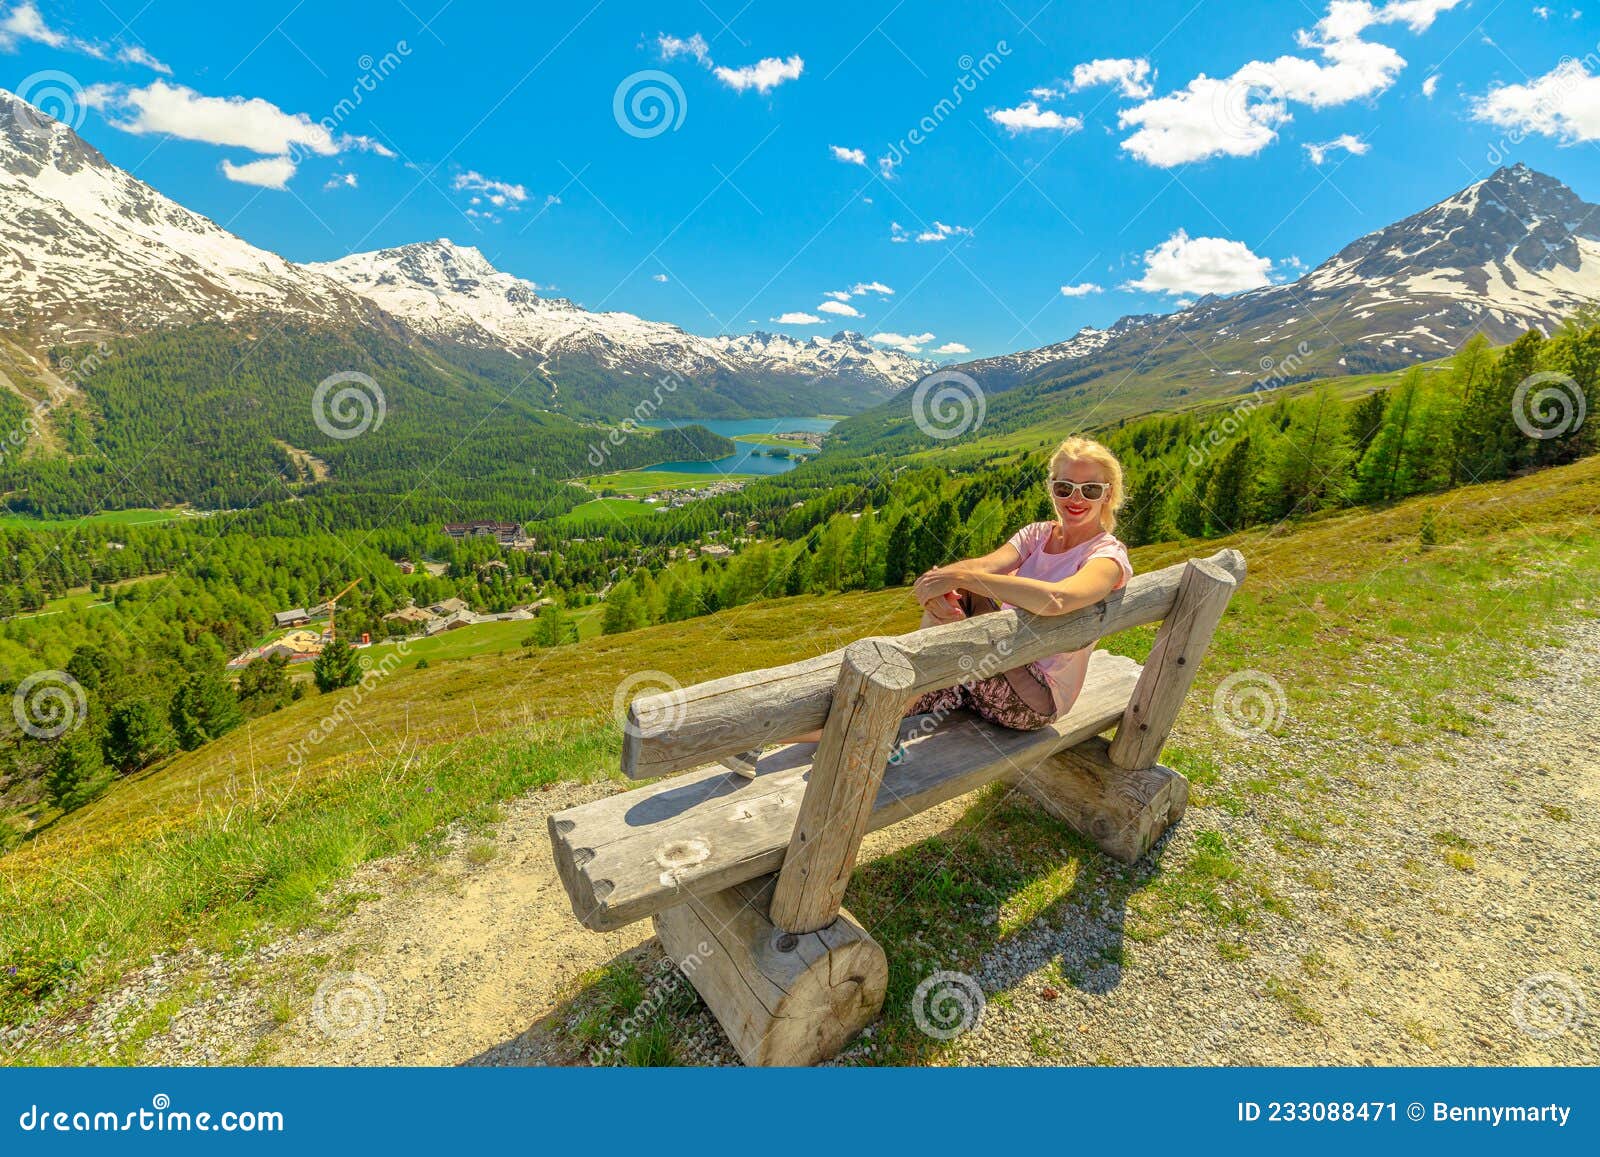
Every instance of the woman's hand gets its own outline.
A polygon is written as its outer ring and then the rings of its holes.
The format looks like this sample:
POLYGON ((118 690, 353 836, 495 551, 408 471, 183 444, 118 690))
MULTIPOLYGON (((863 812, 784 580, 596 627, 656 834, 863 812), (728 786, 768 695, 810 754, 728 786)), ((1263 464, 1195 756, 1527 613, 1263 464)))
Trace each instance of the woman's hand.
POLYGON ((965 576, 960 564, 953 564, 948 566, 932 568, 917 579, 914 586, 914 594, 918 602, 926 607, 933 601, 948 593, 954 592, 961 588, 961 582, 965 576))

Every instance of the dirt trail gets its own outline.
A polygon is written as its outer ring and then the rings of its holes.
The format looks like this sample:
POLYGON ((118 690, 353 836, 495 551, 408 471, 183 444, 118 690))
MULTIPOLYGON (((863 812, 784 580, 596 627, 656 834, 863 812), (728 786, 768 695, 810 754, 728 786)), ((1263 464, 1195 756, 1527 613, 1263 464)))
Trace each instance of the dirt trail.
MULTIPOLYGON (((1435 759, 1409 769, 1375 755, 1367 785, 1334 787, 1356 821, 1314 851, 1330 885, 1305 884, 1307 860, 1272 847, 1247 816, 1203 815, 1267 864, 1298 915, 1258 937, 1248 959, 1224 960, 1214 930, 1188 924, 1149 944, 1123 944, 1119 915, 1071 908, 998 948, 979 970, 990 1007, 951 1059, 958 1063, 1594 1063, 1600 1059, 1600 946, 1594 921, 1600 877, 1593 851, 1600 841, 1600 621, 1585 618, 1570 628, 1567 648, 1540 653, 1543 676, 1507 687, 1521 703, 1506 707, 1497 736, 1443 741, 1435 759), (1439 833, 1457 835, 1475 861, 1468 871, 1447 862, 1439 833), (1063 992, 1045 978, 1063 970, 1081 977, 1063 992)), ((554 870, 545 827, 548 814, 613 790, 610 786, 559 785, 507 804, 491 837, 451 833, 441 854, 401 856, 363 866, 331 900, 349 913, 232 961, 193 953, 155 963, 94 1010, 89 1028, 109 1040, 129 1014, 202 979, 204 987, 142 1051, 144 1064, 520 1064, 570 1060, 573 1052, 540 1023, 572 996, 579 976, 651 941, 648 921, 602 936, 577 925, 554 870)), ((946 829, 966 804, 954 802, 870 838, 864 856, 877 855, 946 829)), ((1161 853, 1181 863, 1198 824, 1192 816, 1161 853)), ((1291 736, 1284 755, 1314 766, 1316 753, 1291 736)), ((727 1048, 712 1039, 710 1060, 727 1048)))

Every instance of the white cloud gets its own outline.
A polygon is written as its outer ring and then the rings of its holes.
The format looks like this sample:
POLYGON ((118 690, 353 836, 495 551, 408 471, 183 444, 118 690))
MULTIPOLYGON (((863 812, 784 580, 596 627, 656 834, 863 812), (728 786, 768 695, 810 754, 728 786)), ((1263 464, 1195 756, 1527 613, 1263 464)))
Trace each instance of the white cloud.
POLYGON ((823 296, 841 302, 845 302, 849 300, 851 296, 851 291, 824 291, 823 296))
POLYGON ((155 57, 140 45, 125 45, 117 52, 117 60, 143 66, 165 75, 171 75, 173 69, 155 57))
POLYGON ((894 289, 880 282, 874 282, 858 283, 851 288, 850 292, 852 296, 860 296, 870 292, 883 296, 891 296, 895 293, 894 289))
POLYGON ((1175 295, 1230 294, 1268 284, 1272 261, 1255 255, 1241 242, 1211 237, 1190 238, 1181 228, 1164 242, 1144 254, 1145 268, 1142 278, 1128 282, 1126 288, 1175 295))
POLYGON ((158 80, 143 88, 96 84, 85 92, 85 102, 106 112, 112 126, 137 135, 156 133, 215 145, 245 148, 264 155, 279 156, 307 152, 325 156, 337 154, 344 145, 304 113, 290 114, 262 98, 204 96, 187 87, 158 80))
POLYGON ((1048 86, 1039 86, 1029 90, 1029 95, 1037 100, 1049 102, 1058 99, 1064 95, 1063 90, 1048 86))
POLYGON ((841 301, 830 299, 822 302, 817 308, 819 312, 842 316, 857 318, 864 316, 861 312, 852 306, 841 301))
POLYGON ((836 145, 829 145, 830 151, 835 160, 840 162, 854 165, 865 166, 867 162, 864 151, 858 148, 849 148, 836 145))
POLYGON ((1545 6, 1535 6, 1532 10, 1533 15, 1542 20, 1549 20, 1552 14, 1551 9, 1545 6))
POLYGON ((1250 88, 1202 75, 1192 80, 1186 88, 1120 112, 1120 126, 1137 130, 1122 142, 1122 148, 1136 157, 1158 167, 1170 167, 1219 155, 1248 156, 1260 151, 1276 138, 1276 126, 1289 118, 1282 102, 1253 96, 1250 88))
POLYGON ((813 325, 820 324, 823 319, 810 313, 796 311, 784 313, 777 317, 769 320, 779 324, 790 325, 813 325))
POLYGON ((1427 77, 1423 82, 1421 88, 1422 93, 1426 98, 1431 99, 1435 94, 1440 79, 1440 75, 1436 73, 1427 77))
POLYGON ((885 180, 894 180, 894 171, 899 162, 892 153, 877 158, 877 163, 880 174, 885 180))
MULTIPOLYGON (((24 0, 12 7, 0 21, 0 50, 9 50, 19 41, 35 42, 53 48, 79 52, 101 60, 111 59, 112 53, 106 45, 70 36, 48 25, 32 0, 24 0)), ((164 74, 170 74, 172 70, 139 45, 123 45, 114 55, 118 61, 140 65, 164 74)))
POLYGON ((1098 59, 1076 65, 1071 78, 1072 91, 1079 91, 1095 85, 1114 85, 1122 96, 1132 99, 1144 99, 1152 95, 1150 62, 1145 58, 1130 59, 1098 59))
POLYGON ((1004 128, 1013 136, 1030 131, 1052 131, 1066 133, 1075 132, 1082 128, 1082 119, 1072 116, 1065 116, 1053 110, 1043 110, 1034 100, 1027 100, 1015 108, 991 110, 988 114, 990 120, 1004 128))
POLYGON ((947 355, 962 355, 971 353, 970 348, 959 342, 948 342, 936 348, 932 352, 936 354, 947 355))
POLYGON ((226 159, 221 164, 221 171, 228 180, 239 183, 280 190, 286 189, 288 180, 296 173, 296 163, 287 156, 265 158, 237 165, 226 159))
POLYGON ((1085 282, 1073 285, 1061 285, 1060 292, 1064 297, 1079 297, 1102 292, 1102 286, 1091 282, 1085 282))
POLYGON ((358 188, 358 179, 356 174, 352 172, 346 172, 333 175, 323 186, 324 190, 332 190, 343 187, 358 188))
MULTIPOLYGON (((528 198, 528 191, 523 185, 491 179, 474 170, 468 170, 455 176, 452 182, 453 189, 474 194, 471 204, 478 204, 481 197, 497 208, 508 208, 514 210, 528 198)), ((547 205, 553 202, 547 200, 547 205)))
POLYGON ((1221 155, 1251 156, 1276 140, 1278 128, 1291 118, 1288 104, 1304 104, 1321 109, 1375 96, 1391 87, 1406 62, 1392 47, 1361 39, 1361 34, 1373 26, 1403 24, 1417 34, 1428 29, 1440 13, 1455 7, 1464 0, 1392 0, 1380 8, 1366 0, 1331 0, 1326 15, 1311 29, 1297 33, 1299 47, 1318 52, 1320 60, 1286 54, 1271 61, 1250 61, 1228 77, 1213 78, 1201 73, 1180 90, 1121 111, 1120 125, 1136 130, 1121 143, 1124 149, 1153 166, 1168 167, 1221 155))
POLYGON ((764 95, 780 84, 797 78, 802 74, 804 63, 800 55, 792 55, 786 59, 765 58, 753 65, 736 68, 717 66, 714 70, 714 75, 725 84, 737 91, 742 92, 752 88, 764 95))
POLYGON ((953 236, 964 235, 971 235, 972 229, 962 226, 954 226, 936 221, 928 229, 913 235, 897 222, 891 222, 891 241, 899 243, 914 240, 918 243, 932 243, 943 242, 953 236))
POLYGON ((18 40, 37 42, 53 48, 61 48, 67 46, 69 39, 66 35, 48 26, 35 5, 30 2, 17 4, 0 22, 0 45, 8 45, 18 40))
POLYGON ((920 353, 923 346, 936 339, 933 333, 906 335, 890 332, 880 332, 871 335, 870 340, 878 344, 912 354, 920 353))
POLYGON ((1354 156, 1365 155, 1370 149, 1370 144, 1352 134, 1345 133, 1332 140, 1321 143, 1306 143, 1304 147, 1314 165, 1322 165, 1330 152, 1342 150, 1354 156))
POLYGON ((713 63, 710 57, 708 44, 700 33, 696 33, 685 39, 666 34, 659 34, 657 41, 657 47, 663 60, 670 60, 680 56, 691 56, 704 67, 711 68, 713 63))
POLYGON ((1512 84, 1493 87, 1483 96, 1473 101, 1472 114, 1475 119, 1506 129, 1552 137, 1564 143, 1588 142, 1600 139, 1600 76, 1591 75, 1583 62, 1569 59, 1559 64, 1548 73, 1523 84, 1512 84))
POLYGON ((667 274, 659 273, 652 276, 652 280, 658 283, 667 283, 669 279, 667 274))

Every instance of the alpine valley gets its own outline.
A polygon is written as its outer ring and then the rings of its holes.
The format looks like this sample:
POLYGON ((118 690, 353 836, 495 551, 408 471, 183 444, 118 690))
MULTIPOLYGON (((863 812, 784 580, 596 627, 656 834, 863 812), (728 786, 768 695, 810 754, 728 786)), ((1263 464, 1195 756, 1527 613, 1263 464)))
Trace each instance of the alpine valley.
MULTIPOLYGON (((0 95, 0 419, 34 432, 0 464, 0 492, 16 511, 63 514, 122 505, 244 507, 316 490, 410 493, 423 466, 431 488, 451 498, 517 494, 519 512, 563 510, 582 500, 563 481, 585 473, 730 452, 731 445, 700 427, 629 437, 594 459, 606 425, 639 416, 685 419, 847 413, 829 444, 842 454, 914 449, 919 443, 908 387, 937 367, 848 332, 805 340, 769 333, 705 337, 623 312, 593 312, 496 268, 476 249, 440 239, 301 265, 251 245, 113 165, 74 131, 6 92, 0 95), (309 398, 316 385, 339 371, 370 375, 384 403, 367 436, 349 440, 316 425, 309 398)), ((984 437, 1118 421, 1290 382, 1387 371, 1450 354, 1475 333, 1502 344, 1531 326, 1547 333, 1600 298, 1600 211, 1555 179, 1520 165, 1504 169, 1415 215, 1355 241, 1297 280, 1085 330, 1060 343, 951 367, 975 381, 987 405, 984 437)))

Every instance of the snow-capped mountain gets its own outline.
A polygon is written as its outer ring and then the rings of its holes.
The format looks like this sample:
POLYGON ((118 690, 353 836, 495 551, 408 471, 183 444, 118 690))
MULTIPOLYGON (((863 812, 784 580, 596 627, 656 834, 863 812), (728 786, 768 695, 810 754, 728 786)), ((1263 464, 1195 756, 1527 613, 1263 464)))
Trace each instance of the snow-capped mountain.
POLYGON ((1168 398, 1216 385, 1246 389, 1254 380, 1386 370, 1449 354, 1478 331, 1500 345, 1532 327, 1549 332, 1582 307, 1600 302, 1600 206, 1585 202, 1563 183, 1520 164, 1503 169, 1417 214, 1361 237, 1294 282, 1272 285, 1225 298, 1206 297, 1173 314, 1127 316, 1106 330, 1086 329, 1067 342, 959 366, 993 389, 1065 381, 1085 384, 1107 373, 1164 381, 1168 398))
MULTIPOLYGON (((1485 329, 1547 327, 1600 296, 1600 206, 1584 202, 1562 182, 1519 164, 1503 169, 1430 208, 1355 241, 1302 279, 1300 284, 1309 295, 1354 292, 1362 299, 1355 308, 1405 301, 1427 303, 1440 297, 1459 304, 1476 318, 1482 312, 1485 329)), ((1448 328, 1423 324, 1390 336, 1415 337, 1420 344, 1453 345, 1448 328)))
MULTIPOLYGON (((1412 216, 1363 236, 1297 280, 1224 297, 1205 297, 1171 314, 1127 316, 1106 329, 1086 328, 1065 342, 954 366, 975 379, 986 394, 986 432, 1048 427, 1053 432, 1078 422, 1101 424, 1131 416, 1318 378, 1393 370, 1450 354, 1479 332, 1500 346, 1534 327, 1550 334, 1579 310, 1600 304, 1600 206, 1586 202, 1560 181, 1519 164, 1503 169, 1412 216)), ((907 398, 894 400, 835 428, 832 445, 845 452, 870 453, 898 440, 916 441, 907 398)))
POLYGON ((562 360, 581 359, 607 371, 649 375, 670 372, 692 379, 718 374, 799 380, 840 379, 891 390, 911 383, 931 368, 931 364, 875 346, 856 333, 804 340, 764 333, 708 338, 624 312, 591 312, 566 299, 541 296, 533 284, 494 267, 478 250, 442 239, 364 253, 306 267, 337 281, 429 337, 531 357, 547 372, 557 372, 562 360))
POLYGON ((256 311, 347 318, 371 315, 371 308, 336 283, 248 243, 204 217, 182 207, 111 163, 67 126, 0 89, 0 329, 26 334, 43 343, 141 331, 167 325, 231 318, 256 311))
POLYGON ((21 336, 34 347, 256 315, 295 316, 316 324, 374 324, 432 342, 470 346, 530 360, 557 392, 570 383, 559 405, 581 404, 586 391, 604 409, 607 391, 620 380, 670 375, 718 394, 710 412, 739 412, 741 408, 861 408, 918 379, 932 364, 874 345, 855 333, 806 340, 768 334, 708 338, 627 313, 589 311, 563 298, 542 296, 533 284, 494 268, 478 250, 443 240, 365 253, 322 264, 297 264, 250 244, 207 218, 188 210, 110 162, 73 129, 0 89, 0 332, 21 336))
POLYGON ((718 337, 709 340, 733 363, 757 372, 815 377, 830 375, 866 383, 877 382, 896 388, 909 384, 932 370, 935 363, 912 357, 902 352, 875 345, 859 332, 841 331, 829 337, 816 336, 803 340, 784 335, 757 331, 747 335, 718 337))

